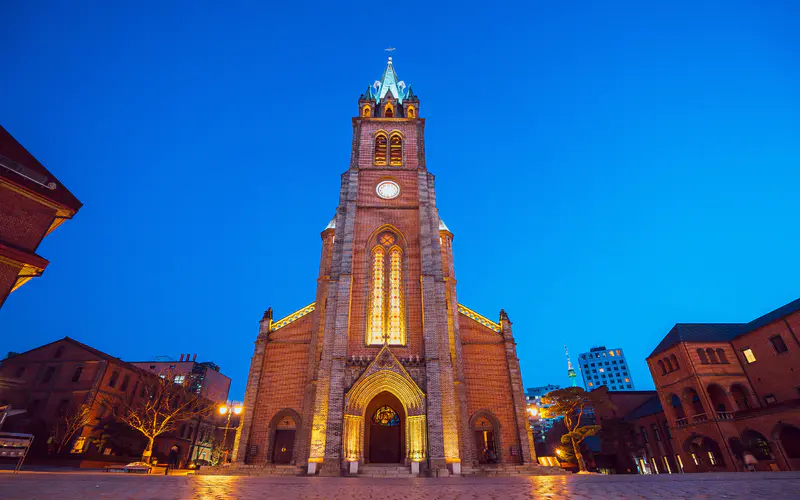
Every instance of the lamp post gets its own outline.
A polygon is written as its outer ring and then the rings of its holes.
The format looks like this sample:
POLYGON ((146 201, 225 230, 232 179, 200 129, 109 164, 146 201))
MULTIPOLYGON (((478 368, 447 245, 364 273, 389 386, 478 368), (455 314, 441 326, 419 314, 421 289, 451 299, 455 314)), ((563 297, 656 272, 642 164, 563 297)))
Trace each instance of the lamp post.
POLYGON ((223 445, 225 448, 224 453, 223 464, 227 462, 228 451, 227 446, 227 433, 230 426, 231 415, 234 414, 238 416, 242 413, 243 409, 242 405, 230 402, 228 404, 224 404, 219 407, 219 413, 224 416, 227 415, 223 438, 223 445))

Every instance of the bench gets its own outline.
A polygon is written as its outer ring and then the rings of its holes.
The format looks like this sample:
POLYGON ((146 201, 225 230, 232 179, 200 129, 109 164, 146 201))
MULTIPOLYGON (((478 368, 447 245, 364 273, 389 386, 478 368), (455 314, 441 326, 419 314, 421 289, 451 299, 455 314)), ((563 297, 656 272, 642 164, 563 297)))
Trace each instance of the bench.
POLYGON ((19 472, 35 436, 30 434, 14 433, 0 433, 0 458, 8 458, 17 459, 17 464, 13 473, 19 472))

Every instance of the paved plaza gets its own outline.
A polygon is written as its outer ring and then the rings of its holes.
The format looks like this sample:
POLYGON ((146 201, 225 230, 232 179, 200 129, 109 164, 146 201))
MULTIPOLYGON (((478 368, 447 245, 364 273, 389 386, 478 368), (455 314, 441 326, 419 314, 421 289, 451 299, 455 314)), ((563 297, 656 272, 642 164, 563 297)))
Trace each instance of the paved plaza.
POLYGON ((558 499, 695 499, 800 499, 800 473, 740 473, 644 476, 629 475, 607 476, 598 475, 584 476, 512 477, 491 478, 399 479, 197 476, 142 476, 92 472, 26 472, 16 475, 0 471, 0 498, 12 500, 35 500, 48 499, 71 500, 97 499, 194 500, 311 499, 372 499, 389 500, 412 499, 525 499, 529 498, 558 499))

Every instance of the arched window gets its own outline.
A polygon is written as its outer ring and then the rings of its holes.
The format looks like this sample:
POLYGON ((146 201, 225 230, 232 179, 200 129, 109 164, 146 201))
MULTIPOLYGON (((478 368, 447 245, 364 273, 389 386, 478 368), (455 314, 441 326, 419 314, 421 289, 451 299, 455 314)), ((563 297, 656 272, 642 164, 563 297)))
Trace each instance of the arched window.
POLYGON ((720 363, 726 364, 730 363, 729 362, 723 349, 719 347, 716 351, 720 363))
POLYGON ((362 108, 362 117, 370 117, 371 115, 371 110, 370 106, 366 105, 362 108))
POLYGON ((402 138, 400 135, 395 133, 391 136, 390 141, 390 165, 395 166, 402 166, 402 151, 403 147, 402 138))
POLYGON ((714 349, 710 348, 706 348, 706 352, 711 363, 716 364, 719 362, 717 357, 714 351, 714 349))
POLYGON ((382 247, 378 246, 373 250, 372 263, 372 283, 371 302, 370 323, 368 329, 368 344, 383 344, 384 319, 384 283, 385 273, 384 269, 385 265, 385 252, 382 247))
POLYGON ((394 112, 393 107, 391 103, 387 103, 384 109, 384 117, 394 117, 394 112))
POLYGON ((378 243, 372 251, 372 267, 371 300, 367 339, 368 345, 380 345, 386 343, 390 345, 405 345, 406 339, 403 281, 403 251, 397 244, 397 236, 391 232, 387 231, 378 235, 378 243))
POLYGON ((702 364, 708 364, 708 359, 706 355, 706 351, 701 348, 697 348, 697 353, 699 357, 702 364))
POLYGON ((665 358, 664 360, 667 372, 672 372, 673 370, 673 368, 670 360, 668 359, 670 358, 665 358))
POLYGON ((414 107, 413 106, 409 106, 407 112, 407 117, 410 118, 415 118, 416 116, 416 112, 414 107))
POLYGON ((675 354, 671 354, 670 358, 674 367, 675 370, 678 370, 680 367, 677 358, 675 354))
POLYGON ((659 360, 658 363, 660 370, 661 368, 662 375, 665 375, 667 372, 663 360, 659 360))
POLYGON ((381 133, 376 136, 375 140, 375 144, 374 161, 375 165, 387 165, 387 135, 381 133))

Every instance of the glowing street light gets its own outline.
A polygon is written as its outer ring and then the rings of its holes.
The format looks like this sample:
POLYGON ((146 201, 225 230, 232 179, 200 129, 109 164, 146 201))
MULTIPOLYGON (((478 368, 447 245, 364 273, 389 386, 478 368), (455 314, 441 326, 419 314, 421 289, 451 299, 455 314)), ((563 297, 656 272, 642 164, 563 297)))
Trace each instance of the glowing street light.
MULTIPOLYGON (((232 405, 224 404, 219 407, 219 411, 220 415, 227 415, 227 418, 222 442, 224 447, 225 445, 226 447, 227 433, 230 426, 231 415, 234 414, 238 416, 243 412, 243 406, 239 404, 232 405)), ((225 454, 223 460, 224 464, 227 460, 228 454, 228 450, 225 448, 225 454)))

